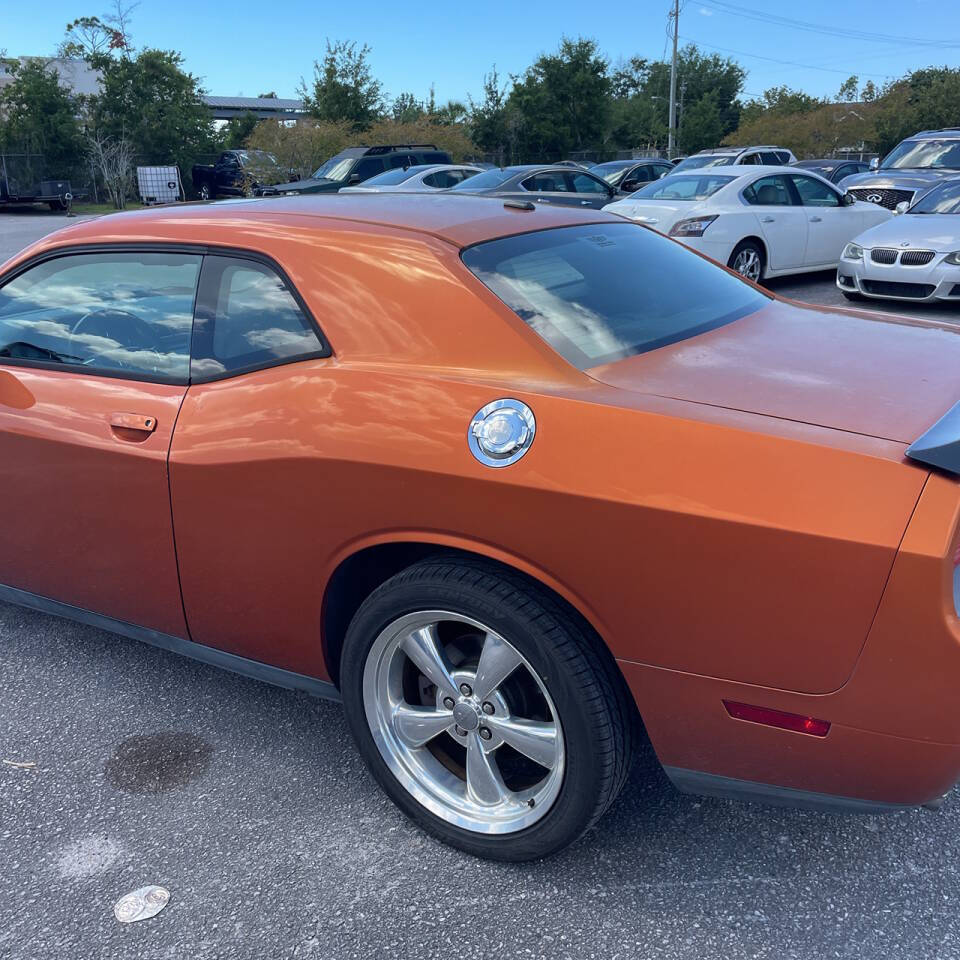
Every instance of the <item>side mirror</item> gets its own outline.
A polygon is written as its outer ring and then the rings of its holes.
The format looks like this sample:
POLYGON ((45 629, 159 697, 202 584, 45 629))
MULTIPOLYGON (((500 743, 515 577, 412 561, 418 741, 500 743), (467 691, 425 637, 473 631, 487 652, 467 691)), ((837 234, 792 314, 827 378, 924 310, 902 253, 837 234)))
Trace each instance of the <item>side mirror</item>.
POLYGON ((879 169, 879 164, 880 162, 878 157, 873 157, 869 162, 869 171, 875 171, 879 169))
POLYGON ((895 210, 895 214, 900 215, 904 214, 909 210, 910 206, 910 201, 902 201, 896 205, 895 210))
POLYGON ((846 206, 850 206, 854 205, 857 201, 853 194, 849 192, 844 192, 842 199, 842 205, 846 206))
POLYGON ((359 174, 354 173, 349 176, 348 183, 351 184, 356 184, 362 182, 359 174))

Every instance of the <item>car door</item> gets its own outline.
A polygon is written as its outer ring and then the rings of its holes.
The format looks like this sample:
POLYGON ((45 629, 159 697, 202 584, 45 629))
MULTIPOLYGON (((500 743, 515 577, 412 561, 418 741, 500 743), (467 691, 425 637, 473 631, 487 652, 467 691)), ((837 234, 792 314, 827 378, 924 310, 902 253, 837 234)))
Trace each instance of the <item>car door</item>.
POLYGON ((572 171, 566 174, 567 183, 571 192, 567 196, 572 198, 567 204, 583 207, 598 209, 612 201, 616 195, 614 190, 604 181, 586 172, 572 171))
POLYGON ((823 181, 808 175, 792 174, 791 179, 807 219, 808 226, 807 243, 804 261, 807 266, 835 266, 846 244, 860 232, 861 216, 855 208, 842 205, 840 192, 823 181))
MULTIPOLYGON (((314 586, 312 563, 271 552, 279 543, 292 552, 303 539, 302 521, 307 504, 314 504, 326 494, 300 472, 310 456, 304 440, 318 423, 335 423, 341 399, 324 386, 318 364, 307 362, 329 356, 329 349, 291 284, 272 264, 252 255, 205 256, 198 295, 192 348, 191 385, 179 415, 170 453, 170 492, 185 613, 193 641, 309 674, 323 671, 317 623, 310 621, 314 607, 303 599, 314 586)), ((311 536, 312 547, 323 547, 311 536)))
POLYGON ((217 188, 219 192, 232 194, 241 192, 242 168, 236 155, 226 151, 220 157, 217 163, 215 173, 217 188))
POLYGON ((168 251, 120 252, 107 249, 78 253, 64 251, 29 264, 0 283, 0 499, 4 515, 0 567, 0 584, 92 613, 178 637, 186 637, 174 550, 166 460, 176 419, 187 388, 193 305, 202 257, 197 253, 168 251))
POLYGON ((533 200, 538 203, 552 203, 569 205, 578 203, 579 199, 573 192, 565 170, 546 170, 532 174, 520 182, 519 189, 511 190, 503 195, 519 199, 533 200))
POLYGON ((775 175, 759 178, 742 191, 741 196, 755 217, 755 227, 763 237, 767 251, 769 267, 774 270, 787 270, 803 267, 808 231, 807 216, 785 175, 775 175))

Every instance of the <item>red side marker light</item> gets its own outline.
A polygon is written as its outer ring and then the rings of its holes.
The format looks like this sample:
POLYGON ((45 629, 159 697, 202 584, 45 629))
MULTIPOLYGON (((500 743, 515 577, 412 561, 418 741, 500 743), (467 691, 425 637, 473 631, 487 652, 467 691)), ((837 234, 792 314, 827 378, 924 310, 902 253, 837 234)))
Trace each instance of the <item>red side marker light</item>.
POLYGON ((722 700, 729 715, 736 719, 775 727, 818 737, 825 737, 830 729, 830 722, 805 716, 732 701, 722 700))

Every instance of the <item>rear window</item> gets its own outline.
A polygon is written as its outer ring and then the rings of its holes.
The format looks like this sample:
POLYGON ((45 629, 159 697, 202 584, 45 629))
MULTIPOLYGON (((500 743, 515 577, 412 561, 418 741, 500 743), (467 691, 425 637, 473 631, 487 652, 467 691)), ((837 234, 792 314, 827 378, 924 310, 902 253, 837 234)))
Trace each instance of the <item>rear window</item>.
POLYGON ((703 154, 699 154, 687 158, 679 163, 673 168, 674 172, 682 172, 688 170, 708 167, 732 165, 736 162, 737 158, 736 154, 713 154, 709 155, 703 154))
POLYGON ((411 178, 424 170, 429 169, 431 165, 426 164, 422 165, 411 166, 404 169, 394 169, 371 178, 365 182, 365 186, 390 185, 397 185, 411 178))
POLYGON ((581 370, 675 343, 733 321, 765 306, 769 298, 743 281, 666 238, 637 225, 628 223, 575 226, 534 232, 481 243, 462 252, 463 262, 481 281, 563 357, 581 370))
POLYGON ((483 172, 452 188, 454 190, 482 190, 492 188, 498 186, 514 174, 501 169, 495 169, 483 172))
POLYGON ((671 174, 662 179, 650 183, 632 195, 631 199, 639 198, 646 199, 692 201, 706 199, 737 178, 732 176, 704 175, 681 175, 671 174))

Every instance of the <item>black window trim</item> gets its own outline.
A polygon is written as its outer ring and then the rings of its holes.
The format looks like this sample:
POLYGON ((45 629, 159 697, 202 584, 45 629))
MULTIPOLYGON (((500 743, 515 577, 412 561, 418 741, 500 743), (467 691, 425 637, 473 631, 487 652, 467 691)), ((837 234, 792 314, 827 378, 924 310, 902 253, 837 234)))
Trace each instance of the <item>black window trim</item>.
MULTIPOLYGON (((258 262, 275 272, 308 321, 320 343, 320 350, 272 360, 204 377, 176 377, 84 367, 67 366, 53 361, 0 357, 0 367, 9 366, 78 373, 87 376, 187 387, 191 385, 229 379, 267 368, 334 356, 332 347, 313 314, 281 265, 271 257, 258 251, 214 244, 192 244, 180 242, 99 242, 70 245, 41 251, 0 275, 0 288, 41 263, 66 257, 96 253, 177 253, 202 257, 217 255, 258 262)), ((195 320, 201 288, 203 265, 201 261, 193 303, 193 320, 195 320)), ((191 327, 190 342, 190 359, 192 364, 194 331, 191 327)))

